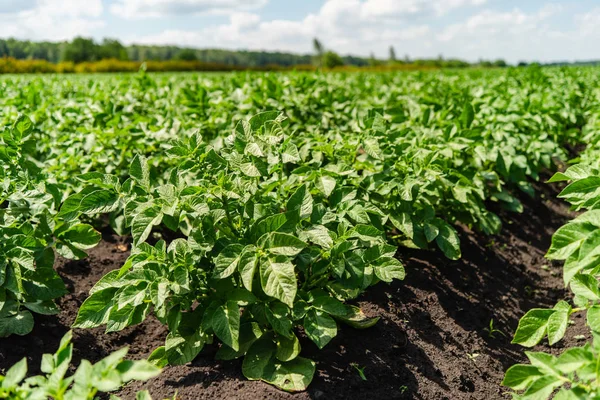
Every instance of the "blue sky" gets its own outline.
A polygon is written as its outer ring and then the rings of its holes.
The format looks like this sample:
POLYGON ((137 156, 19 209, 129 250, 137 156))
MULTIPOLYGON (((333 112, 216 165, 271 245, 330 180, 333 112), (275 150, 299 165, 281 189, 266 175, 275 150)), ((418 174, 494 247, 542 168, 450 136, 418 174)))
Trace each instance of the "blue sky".
POLYGON ((106 37, 117 38, 125 43, 168 44, 204 48, 278 50, 302 53, 311 52, 312 37, 318 37, 326 47, 344 54, 387 56, 389 47, 393 45, 398 57, 455 57, 470 60, 503 58, 510 62, 538 60, 542 61, 600 59, 600 1, 593 0, 290 0, 0 0, 0 37, 13 37, 37 40, 64 40, 79 35, 100 39, 106 37))

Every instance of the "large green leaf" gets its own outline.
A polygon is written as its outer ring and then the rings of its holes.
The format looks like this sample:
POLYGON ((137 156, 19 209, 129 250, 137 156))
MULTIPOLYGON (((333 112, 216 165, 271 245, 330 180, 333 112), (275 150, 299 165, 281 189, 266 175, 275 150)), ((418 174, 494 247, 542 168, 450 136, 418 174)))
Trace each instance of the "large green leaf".
POLYGON ((0 318, 0 337, 6 337, 14 334, 22 336, 27 334, 31 332, 33 328, 34 324, 34 320, 32 315, 28 310, 23 310, 16 314, 0 318))
POLYGON ((240 310, 236 301, 228 301, 216 309, 212 315, 212 327, 217 337, 235 351, 239 350, 240 317, 240 310))
POLYGON ((110 287, 93 293, 84 301, 79 310, 75 321, 72 327, 79 328, 92 328, 107 323, 110 311, 114 304, 113 305, 114 296, 118 289, 110 287))
POLYGON ((290 307, 293 307, 294 300, 296 296, 297 288, 297 280, 294 269, 294 265, 284 256, 276 256, 278 257, 261 260, 260 267, 260 277, 262 288, 266 294, 279 300, 290 307))
POLYGON ((307 313, 304 319, 304 328, 308 337, 321 349, 331 341, 337 334, 337 324, 328 314, 311 308, 307 313))

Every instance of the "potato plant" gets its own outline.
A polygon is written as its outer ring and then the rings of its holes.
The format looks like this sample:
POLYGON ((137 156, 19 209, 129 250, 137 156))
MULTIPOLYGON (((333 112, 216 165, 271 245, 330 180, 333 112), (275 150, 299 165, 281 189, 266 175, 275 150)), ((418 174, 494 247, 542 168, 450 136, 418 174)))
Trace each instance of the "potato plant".
POLYGON ((85 250, 92 248, 100 241, 101 236, 91 225, 82 223, 75 219, 66 221, 57 215, 63 196, 61 185, 51 181, 33 157, 35 145, 33 124, 27 116, 20 116, 12 125, 1 131, 0 142, 0 338, 13 334, 26 335, 32 330, 34 323, 33 313, 52 315, 58 312, 53 300, 67 293, 65 285, 54 269, 55 251, 65 258, 78 259, 86 256, 85 250))
MULTIPOLYGON (((527 353, 531 365, 519 364, 508 369, 503 384, 522 393, 513 397, 520 399, 569 399, 592 398, 600 395, 600 377, 598 373, 600 364, 600 290, 598 279, 600 268, 600 194, 600 171, 588 164, 577 164, 553 176, 550 182, 570 182, 558 196, 569 202, 576 211, 586 210, 577 217, 558 229, 552 239, 552 244, 546 256, 550 260, 564 260, 563 277, 565 285, 573 293, 573 305, 565 301, 560 301, 553 309, 532 309, 522 317, 512 342, 528 347, 535 346, 546 337, 550 346, 558 342, 566 335, 571 316, 575 313, 585 313, 587 325, 594 339, 593 343, 580 347, 569 348, 557 357, 544 353, 527 353)), ((588 153, 597 154, 597 148, 588 148, 588 153)))
MULTIPOLYGON (((102 238, 93 227, 132 237, 132 251, 123 268, 109 273, 93 287, 74 324, 79 328, 103 326, 111 333, 142 322, 152 313, 170 329, 164 344, 150 356, 157 365, 180 364, 193 360, 207 343, 219 342, 218 359, 242 358, 245 376, 262 380, 291 391, 304 390, 314 375, 315 363, 302 357, 299 338, 304 335, 321 349, 335 337, 340 323, 360 328, 374 324, 377 318, 368 318, 351 302, 372 285, 405 277, 400 260, 404 247, 440 251, 452 261, 461 257, 459 225, 486 235, 498 233, 502 226, 498 209, 522 213, 521 193, 534 197, 533 182, 567 156, 567 150, 583 142, 597 144, 597 75, 588 69, 525 69, 516 70, 418 73, 414 74, 301 74, 158 75, 146 74, 70 78, 7 77, 0 81, 2 103, 0 149, 0 336, 29 333, 33 325, 32 313, 57 313, 53 300, 65 293, 65 286, 53 267, 57 257, 79 259, 102 238)), ((593 299, 584 305, 582 296, 593 296, 593 267, 575 267, 581 251, 573 241, 562 247, 559 239, 549 256, 566 259, 570 285, 577 294, 575 307, 564 301, 551 310, 532 310, 515 339, 524 345, 536 342, 548 333, 552 343, 559 339, 572 312, 593 312, 593 299)), ((592 208, 591 199, 578 198, 577 180, 597 177, 597 157, 584 152, 581 160, 588 175, 581 177, 575 168, 556 178, 574 180, 570 202, 592 208)), ((589 221, 576 220, 556 238, 578 226, 590 235, 589 246, 596 228, 591 209, 589 221)), ((596 196, 583 187, 581 196, 596 196)))
POLYGON ((396 248, 386 243, 384 228, 387 217, 379 209, 360 198, 354 188, 344 186, 326 169, 297 166, 303 161, 286 128, 286 119, 278 113, 267 112, 239 123, 233 133, 218 146, 208 145, 198 135, 174 144, 168 152, 180 160, 164 184, 154 186, 148 162, 141 156, 132 161, 129 180, 120 185, 115 177, 89 174, 84 177, 90 186, 66 200, 59 215, 76 218, 79 214, 122 209, 132 234, 134 249, 124 268, 109 273, 96 284, 81 307, 74 327, 88 328, 104 325, 109 333, 143 321, 150 311, 170 328, 164 345, 149 358, 159 365, 188 363, 193 360, 206 344, 217 338, 223 344, 216 357, 223 359, 244 357, 243 372, 250 379, 260 379, 290 391, 304 390, 311 380, 315 370, 314 362, 300 356, 299 327, 321 349, 336 336, 338 322, 361 328, 371 326, 377 319, 367 319, 357 307, 345 304, 379 281, 389 282, 405 278, 402 264, 395 258, 396 248), (181 236, 167 243, 161 239, 153 245, 148 243, 153 228, 161 224, 181 236), (93 198, 96 206, 92 209, 81 205, 93 198))
MULTIPOLYGON (((23 359, 8 369, 5 375, 0 375, 0 399, 23 400, 45 400, 51 398, 57 400, 94 400, 98 393, 107 393, 115 391, 128 382, 134 380, 147 380, 160 374, 161 369, 145 360, 133 361, 124 359, 128 350, 124 348, 113 353, 93 365, 87 360, 82 360, 74 374, 67 376, 70 370, 73 351, 72 332, 67 332, 61 341, 58 349, 55 354, 44 354, 42 359, 41 368, 42 375, 31 376, 27 377, 27 358, 23 359)), ((150 395, 145 391, 137 393, 136 400, 151 400, 150 395)), ((110 399, 119 400, 113 394, 110 399)))

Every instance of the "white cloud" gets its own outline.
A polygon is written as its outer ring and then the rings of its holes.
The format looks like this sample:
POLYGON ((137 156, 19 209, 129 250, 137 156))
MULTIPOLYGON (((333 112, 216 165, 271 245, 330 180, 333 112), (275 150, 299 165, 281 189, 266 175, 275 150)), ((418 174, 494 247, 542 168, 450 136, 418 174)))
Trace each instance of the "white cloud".
MULTIPOLYGON (((544 61, 600 58, 600 51, 596 45, 600 40, 600 6, 577 14, 566 1, 546 0, 546 5, 532 11, 521 8, 503 9, 499 1, 477 0, 327 0, 314 12, 285 19, 269 19, 262 17, 259 9, 269 2, 291 0, 111 0, 110 12, 125 18, 139 18, 162 17, 151 22, 142 20, 134 23, 113 18, 108 21, 120 28, 127 24, 157 24, 150 35, 140 36, 132 29, 130 37, 120 37, 126 43, 171 44, 202 48, 250 49, 307 53, 312 52, 312 39, 318 37, 325 46, 340 53, 367 56, 372 52, 379 57, 387 57, 389 46, 393 45, 399 57, 408 53, 412 58, 445 56, 470 60, 503 58, 510 62, 539 60, 544 61), (183 15, 213 15, 228 16, 227 22, 186 29, 180 28, 162 29, 169 26, 174 27, 183 15)), ((99 37, 111 34, 112 25, 106 26, 104 5, 109 4, 108 0, 0 0, 0 37, 14 37, 38 40, 66 40, 78 35, 99 37)))
POLYGON ((486 8, 486 0, 327 0, 317 12, 309 14, 298 20, 265 20, 255 13, 232 13, 229 22, 196 30, 169 30, 140 38, 131 38, 128 42, 163 44, 176 44, 200 48, 213 47, 236 49, 277 50, 305 53, 312 52, 312 39, 318 37, 325 46, 341 53, 367 56, 372 52, 380 57, 387 57, 389 45, 393 45, 398 55, 408 54, 412 57, 435 57, 439 55, 470 60, 502 58, 510 62, 539 60, 544 61, 600 58, 595 45, 600 39, 600 7, 579 15, 568 14, 569 7, 550 2, 536 10, 486 8), (467 17, 452 24, 441 23, 450 19, 449 14, 463 7, 467 17))
POLYGON ((370 18, 418 17, 439 16, 446 14, 455 9, 472 6, 479 6, 485 4, 487 0, 387 0, 368 0, 360 4, 361 10, 360 12, 363 17, 370 18))
POLYGON ((548 61, 584 59, 597 57, 597 51, 593 47, 600 35, 600 10, 577 17, 577 22, 574 29, 558 30, 552 18, 565 18, 566 9, 556 4, 549 4, 534 12, 527 13, 518 8, 504 12, 485 10, 470 17, 463 22, 448 26, 439 32, 436 39, 445 46, 446 53, 460 58, 474 60, 478 58, 490 59, 503 58, 511 62, 540 60, 548 61), (595 31, 596 40, 591 40, 595 31))
MULTIPOLYGON (((19 3, 17 7, 11 7, 5 3, 3 8, 0 8, 0 37, 15 37, 36 40, 66 40, 78 35, 90 35, 95 29, 104 25, 103 21, 99 19, 103 12, 102 0, 88 0, 84 2, 77 0, 63 0, 59 2, 52 0, 39 0, 19 3)), ((17 4, 15 1, 10 3, 17 4)))
POLYGON ((582 14, 576 16, 576 22, 580 29, 581 35, 589 35, 600 34, 600 7, 590 10, 589 12, 582 14))
POLYGON ((109 8, 113 14, 120 17, 129 19, 162 17, 167 16, 211 13, 226 14, 233 12, 255 9, 262 7, 267 4, 268 0, 118 0, 109 8))
POLYGON ((257 14, 243 13, 235 13, 230 16, 229 23, 205 28, 196 31, 170 30, 140 38, 132 38, 127 42, 163 44, 176 44, 197 47, 220 47, 234 49, 245 48, 299 52, 310 52, 313 38, 318 37, 326 46, 344 54, 367 54, 372 51, 378 54, 387 54, 388 47, 392 44, 401 44, 407 41, 419 42, 418 47, 427 47, 428 41, 424 40, 431 32, 430 27, 423 23, 413 24, 407 23, 416 15, 442 15, 452 9, 465 6, 482 4, 485 0, 458 0, 442 1, 408 0, 404 1, 382 0, 329 0, 315 13, 309 14, 299 21, 278 19, 274 20, 261 20, 257 14), (385 14, 385 18, 376 17, 378 13, 385 14))

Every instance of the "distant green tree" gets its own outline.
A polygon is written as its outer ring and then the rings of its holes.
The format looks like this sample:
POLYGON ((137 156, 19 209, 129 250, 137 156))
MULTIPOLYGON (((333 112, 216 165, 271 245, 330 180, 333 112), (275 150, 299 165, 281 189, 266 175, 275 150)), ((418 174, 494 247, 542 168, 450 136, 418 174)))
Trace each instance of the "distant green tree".
POLYGON ((344 62, 342 58, 336 53, 332 51, 328 51, 323 54, 322 61, 322 63, 323 67, 328 68, 333 68, 337 67, 345 65, 344 64, 344 62))
POLYGON ((499 67, 502 68, 507 67, 507 65, 506 61, 502 59, 499 59, 495 61, 494 60, 493 64, 495 67, 499 67))
POLYGON ((76 63, 91 61, 95 61, 101 58, 100 56, 99 47, 91 38, 77 37, 63 48, 63 52, 61 56, 61 61, 70 61, 76 63))
POLYGON ((102 43, 98 47, 98 55, 100 59, 116 59, 125 61, 129 59, 127 50, 118 40, 114 39, 105 38, 102 43))
POLYGON ((174 58, 177 60, 184 61, 197 61, 198 59, 197 55, 195 51, 191 49, 185 49, 180 51, 176 54, 174 58))

